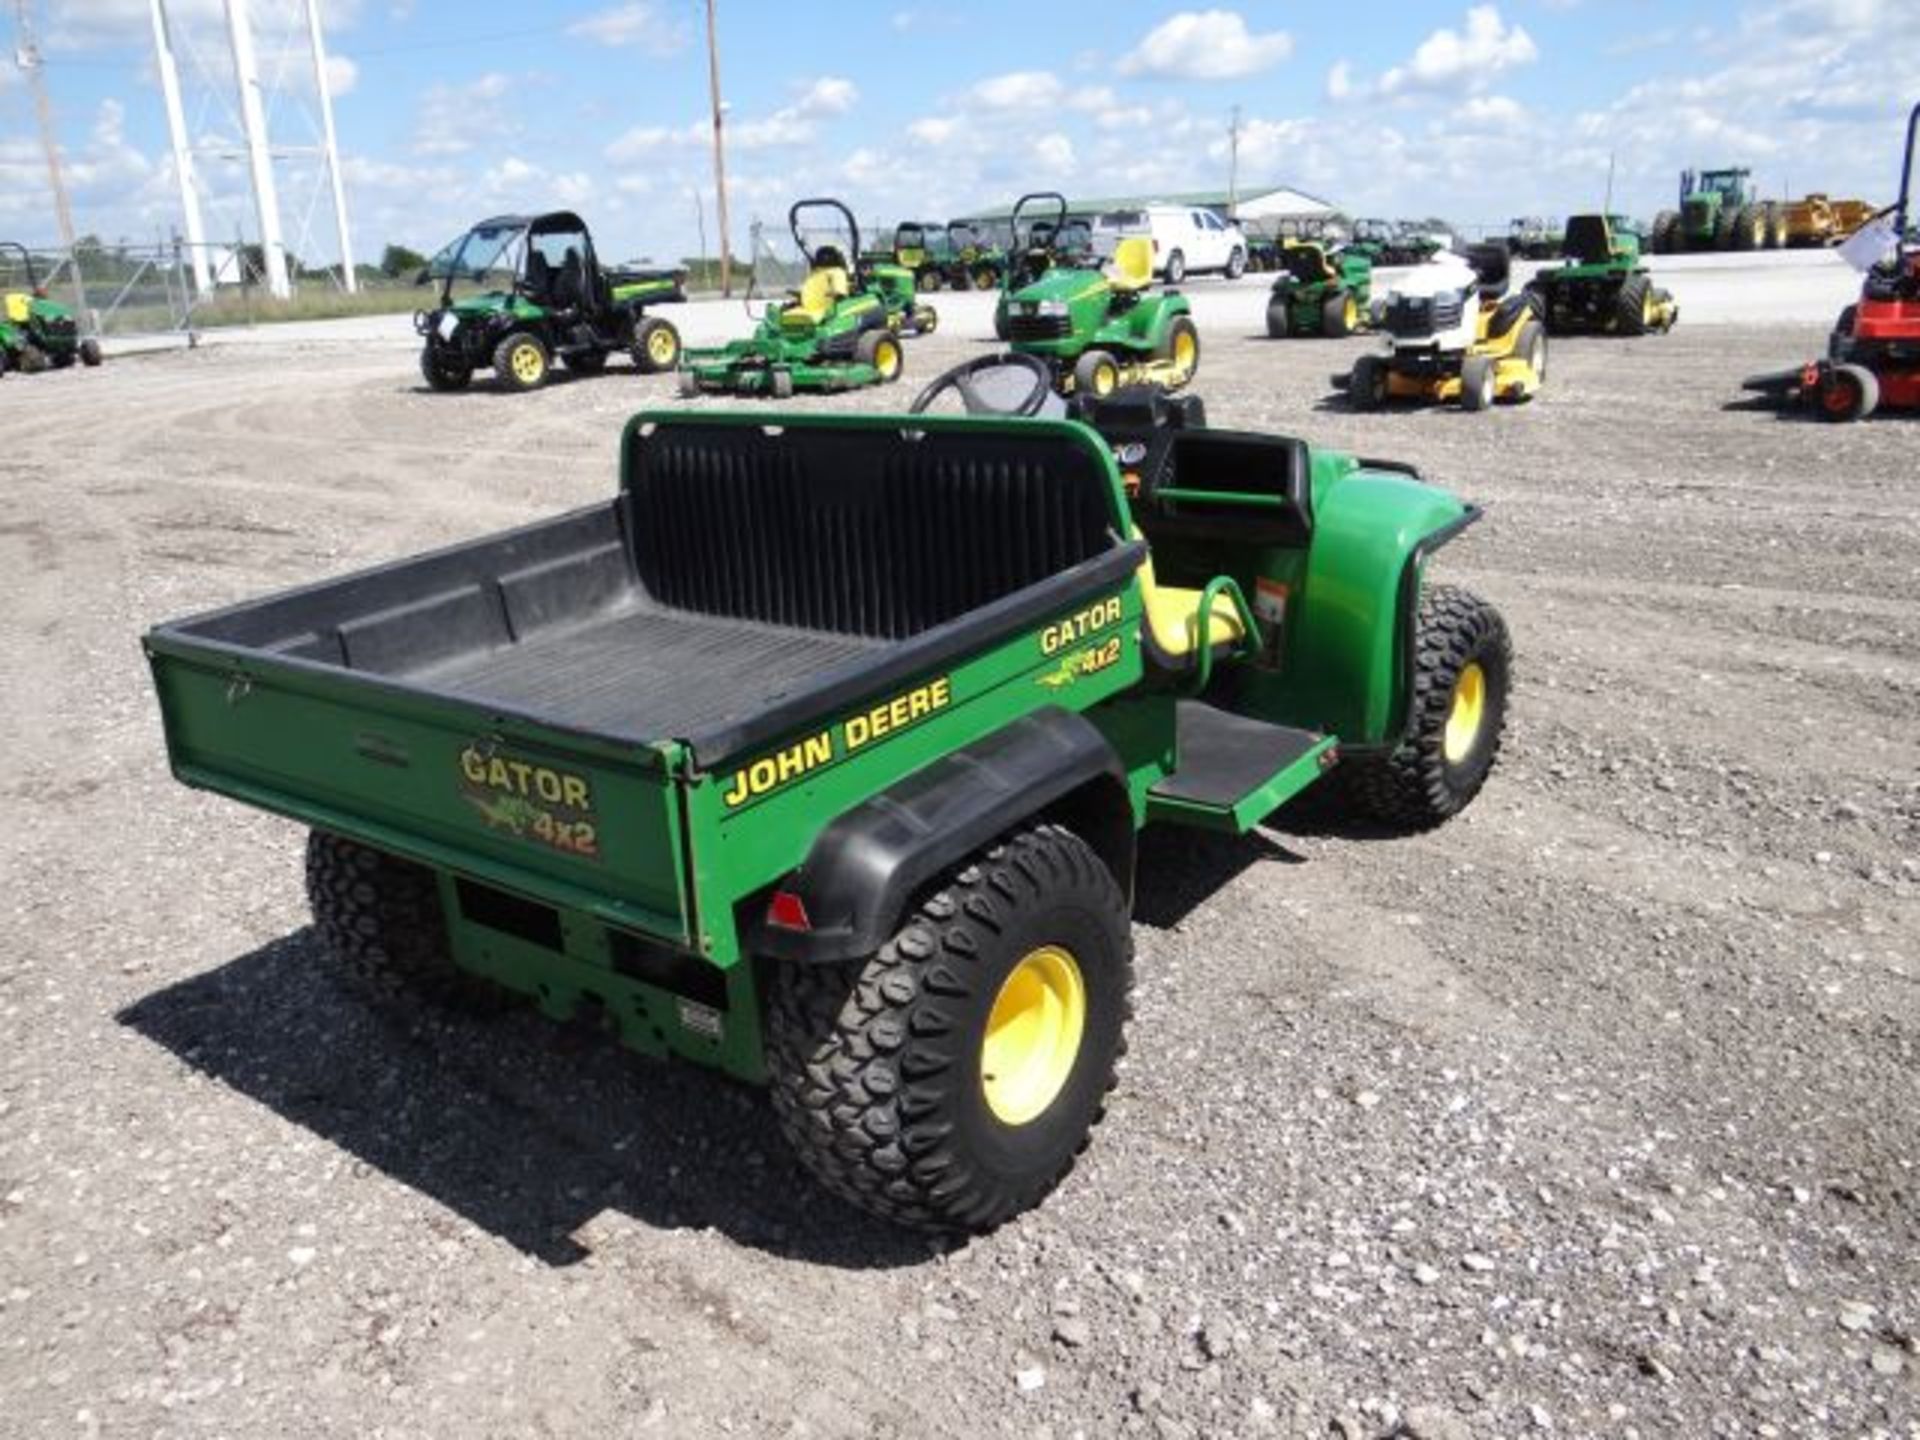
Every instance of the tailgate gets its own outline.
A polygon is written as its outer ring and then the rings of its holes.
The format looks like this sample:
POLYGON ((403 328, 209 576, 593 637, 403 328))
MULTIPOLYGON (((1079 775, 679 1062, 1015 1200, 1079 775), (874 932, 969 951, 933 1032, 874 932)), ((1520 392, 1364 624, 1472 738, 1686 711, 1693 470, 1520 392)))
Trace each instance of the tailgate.
POLYGON ((295 665, 235 653, 162 630, 146 637, 174 773, 184 781, 417 860, 686 944, 693 928, 682 853, 677 748, 618 744, 491 712, 485 707, 362 674, 295 665))

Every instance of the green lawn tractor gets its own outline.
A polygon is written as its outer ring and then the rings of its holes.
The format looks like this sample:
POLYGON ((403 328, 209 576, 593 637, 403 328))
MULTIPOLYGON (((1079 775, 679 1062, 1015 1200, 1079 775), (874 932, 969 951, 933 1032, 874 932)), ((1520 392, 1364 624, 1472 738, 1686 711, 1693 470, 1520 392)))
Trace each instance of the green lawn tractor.
POLYGON ((556 357, 573 375, 599 375, 612 354, 626 352, 641 373, 671 371, 679 365, 682 339, 671 322, 645 313, 655 303, 685 300, 682 272, 601 266, 584 220, 563 210, 535 216, 508 215, 482 221, 438 253, 421 273, 420 283, 441 282, 436 308, 415 313, 415 328, 425 341, 420 360, 421 374, 435 391, 466 390, 476 371, 491 369, 499 385, 516 392, 536 389, 548 381, 556 357))
POLYGON ((1273 287, 1266 315, 1267 332, 1271 338, 1318 337, 1344 338, 1360 331, 1370 320, 1372 265, 1365 255, 1344 250, 1332 256, 1319 241, 1289 239, 1282 242, 1277 254, 1281 272, 1273 287))
POLYGON ((19 242, 0 242, 0 261, 6 268, 0 275, 0 375, 12 369, 25 373, 72 367, 76 360, 88 368, 100 365, 103 355, 97 338, 81 337, 71 309, 48 298, 44 286, 40 283, 32 254, 19 242))
POLYGON ((995 290, 1002 285, 1008 262, 1008 250, 995 242, 989 228, 977 222, 956 219, 947 225, 948 266, 945 278, 951 289, 995 290))
POLYGON ((1784 206, 1761 200, 1747 167, 1700 171, 1686 170, 1681 175, 1678 209, 1658 212, 1651 231, 1651 249, 1655 254, 1781 248, 1787 242, 1788 218, 1784 206))
POLYGON ((1564 243, 1565 263, 1539 271, 1525 288, 1537 297, 1549 335, 1602 334, 1637 336, 1652 332, 1665 333, 1677 322, 1679 308, 1669 291, 1656 285, 1641 260, 1637 234, 1613 227, 1606 215, 1588 214, 1569 218, 1564 243))
POLYGON ((944 227, 911 221, 898 224, 895 228, 892 250, 883 262, 899 266, 912 273, 916 291, 933 292, 942 288, 953 259, 948 233, 944 227))
MULTIPOLYGON (((823 1187, 891 1223, 950 1232, 984 1232, 1038 1204, 1068 1175, 1106 1109, 1132 1013, 1134 896, 1168 889, 1137 857, 1148 824, 1246 835, 1294 795, 1320 790, 1377 836, 1437 827, 1475 799, 1499 753, 1512 662, 1507 628, 1491 604, 1428 575, 1434 554, 1479 513, 1403 464, 1364 461, 1284 436, 1207 429, 1192 399, 1134 390, 1064 420, 1048 366, 1032 359, 968 361, 913 415, 656 411, 634 417, 621 436, 618 494, 530 526, 152 629, 145 638, 175 776, 304 824, 313 933, 294 947, 396 1001, 516 997, 555 1020, 768 1088, 780 1130, 823 1187), (974 414, 938 414, 942 393, 974 414)), ((362 1106, 396 1028, 355 1027, 322 1108, 362 1106)), ((615 1138, 571 1140, 632 1169, 622 1187, 664 1196, 672 1180, 615 1138)), ((777 1170, 756 1169, 755 1207, 806 1206, 777 1170)), ((647 1105, 650 1081, 638 1074, 613 1109, 647 1105)), ((1201 1124, 1199 1093, 1175 1127, 1201 1124)))
POLYGON ((1015 227, 1028 209, 1055 210, 1053 217, 1035 219, 1029 229, 1035 243, 1017 257, 996 310, 996 329, 1017 353, 1036 357, 1051 367, 1060 392, 1103 398, 1124 386, 1147 384, 1173 390, 1191 381, 1200 360, 1199 336, 1186 296, 1153 285, 1152 239, 1142 234, 1121 237, 1104 269, 1091 255, 1066 255, 1053 247, 1067 232, 1064 196, 1048 193, 1024 196, 1015 208, 1015 227))
POLYGON ((1382 350, 1360 356, 1349 372, 1331 377, 1336 389, 1345 390, 1353 409, 1377 411, 1395 402, 1458 404, 1465 411, 1484 411, 1498 402, 1516 403, 1530 400, 1546 380, 1548 341, 1538 297, 1528 292, 1508 294, 1511 259, 1503 242, 1475 246, 1465 259, 1451 253, 1407 271, 1381 308, 1379 325, 1384 335, 1382 350))
POLYGON ((912 305, 912 275, 902 267, 884 267, 848 262, 860 253, 857 222, 845 204, 831 198, 796 201, 789 211, 789 229, 808 266, 803 282, 782 300, 767 305, 752 335, 721 347, 688 350, 681 375, 681 394, 725 393, 783 399, 799 391, 841 391, 898 381, 905 365, 901 333, 901 287, 904 280, 906 304, 912 305), (823 212, 831 217, 830 238, 819 242, 804 221, 823 212), (876 276, 883 267, 898 273, 876 276))
POLYGON ((1537 216, 1515 217, 1510 223, 1507 240, 1509 251, 1513 257, 1534 260, 1545 260, 1559 257, 1566 236, 1547 219, 1537 216))

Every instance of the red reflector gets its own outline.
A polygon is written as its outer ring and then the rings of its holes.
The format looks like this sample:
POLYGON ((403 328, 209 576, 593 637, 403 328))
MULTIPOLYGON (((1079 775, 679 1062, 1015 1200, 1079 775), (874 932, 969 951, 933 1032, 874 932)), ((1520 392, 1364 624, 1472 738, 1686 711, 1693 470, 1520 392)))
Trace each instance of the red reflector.
POLYGON ((797 931, 811 931, 811 922, 801 897, 785 890, 775 892, 770 902, 767 915, 768 924, 797 931))

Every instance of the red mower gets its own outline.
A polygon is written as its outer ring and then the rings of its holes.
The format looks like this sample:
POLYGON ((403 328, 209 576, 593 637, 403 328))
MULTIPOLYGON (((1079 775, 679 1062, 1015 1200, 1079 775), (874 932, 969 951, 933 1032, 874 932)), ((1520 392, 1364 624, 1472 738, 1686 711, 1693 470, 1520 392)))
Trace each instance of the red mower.
POLYGON ((1748 378, 1742 386, 1785 405, 1803 407, 1832 422, 1862 419, 1878 409, 1920 411, 1920 251, 1909 230, 1909 196, 1920 117, 1920 105, 1916 105, 1909 118, 1898 201, 1878 218, 1893 214, 1889 253, 1876 260, 1866 274, 1860 301, 1842 311, 1829 340, 1828 357, 1789 370, 1748 378))

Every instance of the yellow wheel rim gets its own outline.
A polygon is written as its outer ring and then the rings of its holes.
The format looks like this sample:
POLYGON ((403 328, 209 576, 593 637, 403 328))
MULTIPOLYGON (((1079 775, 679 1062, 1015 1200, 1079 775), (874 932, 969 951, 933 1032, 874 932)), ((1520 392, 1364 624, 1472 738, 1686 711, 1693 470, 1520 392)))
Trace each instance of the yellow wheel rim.
POLYGON ((544 373, 544 361, 537 347, 529 342, 514 348, 510 361, 515 378, 526 385, 537 382, 544 373))
POLYGON ((890 340, 883 340, 875 349, 875 365, 878 372, 884 379, 891 380, 899 374, 901 367, 901 351, 897 343, 890 340))
POLYGON ((994 1001, 980 1053, 984 1096, 992 1115, 1007 1126, 1025 1125, 1042 1114, 1056 1099, 1072 1073, 1085 1028, 1086 992, 1080 968, 1069 951, 1049 944, 1031 951, 1008 975, 994 1001))
POLYGON ((1444 732, 1443 751, 1446 762, 1458 765, 1472 752, 1483 725, 1486 701, 1486 682, 1483 668, 1476 662, 1470 662, 1461 672, 1455 687, 1444 732))
POLYGON ((664 328, 655 330, 648 339, 647 348, 650 359, 657 364, 664 366, 673 360, 677 352, 677 342, 673 332, 664 328))
POLYGON ((1347 296, 1344 307, 1344 325, 1347 330, 1351 331, 1357 328, 1358 313, 1356 300, 1351 296, 1347 296))
POLYGON ((1197 359, 1197 345, 1194 335, 1183 328, 1175 337, 1173 355, 1176 367, 1183 372, 1191 371, 1197 359))
POLYGON ((1117 388, 1118 376, 1116 368, 1111 365, 1102 364, 1096 367, 1093 376, 1093 389, 1096 396, 1104 398, 1109 395, 1117 388))

